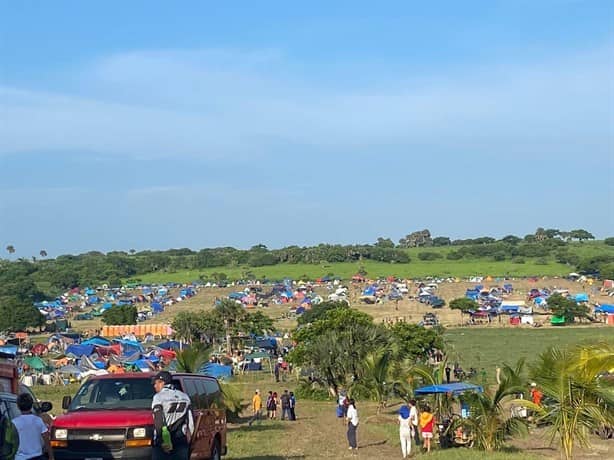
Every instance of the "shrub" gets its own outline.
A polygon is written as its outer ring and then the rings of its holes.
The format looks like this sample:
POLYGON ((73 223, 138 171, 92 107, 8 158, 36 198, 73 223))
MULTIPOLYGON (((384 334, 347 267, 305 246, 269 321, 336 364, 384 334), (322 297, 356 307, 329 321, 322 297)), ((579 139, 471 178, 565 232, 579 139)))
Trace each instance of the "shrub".
POLYGON ((430 252, 421 252, 419 253, 418 254, 418 258, 423 261, 434 260, 443 258, 443 257, 440 253, 430 252))
POLYGON ((446 257, 449 260, 459 260, 463 258, 463 254, 458 251, 452 251, 448 253, 446 257))
POLYGON ((512 263, 519 264, 523 264, 525 263, 525 259, 521 257, 517 257, 512 259, 512 263))
POLYGON ((605 238, 604 242, 605 244, 610 246, 614 246, 614 237, 607 237, 609 238, 605 238))

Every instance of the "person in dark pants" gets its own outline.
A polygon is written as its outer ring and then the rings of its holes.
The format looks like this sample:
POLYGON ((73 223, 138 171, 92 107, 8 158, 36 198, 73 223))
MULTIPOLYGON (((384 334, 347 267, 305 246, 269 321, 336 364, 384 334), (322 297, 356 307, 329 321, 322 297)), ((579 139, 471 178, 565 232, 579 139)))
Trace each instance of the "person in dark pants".
POLYGON ((290 396, 287 389, 286 389, 280 398, 282 407, 282 411, 281 420, 285 420, 286 418, 291 421, 290 408, 290 396))
POLYGON ((184 393, 175 389, 172 384, 172 375, 166 371, 161 371, 154 378, 153 383, 156 393, 153 398, 152 405, 152 410, 154 422, 154 440, 152 454, 152 460, 189 460, 190 437, 194 431, 194 422, 189 397, 184 393))
POLYGON ((348 424, 347 437, 349 445, 349 449, 356 452, 358 448, 357 443, 357 429, 359 421, 358 414, 355 403, 355 399, 350 399, 346 419, 348 424))
POLYGON ((296 419, 295 408, 296 404, 296 400, 295 396, 293 392, 290 392, 290 420, 295 421, 296 419))
POLYGON ((452 369, 448 366, 445 367, 446 383, 450 384, 448 383, 450 383, 451 370, 452 369))

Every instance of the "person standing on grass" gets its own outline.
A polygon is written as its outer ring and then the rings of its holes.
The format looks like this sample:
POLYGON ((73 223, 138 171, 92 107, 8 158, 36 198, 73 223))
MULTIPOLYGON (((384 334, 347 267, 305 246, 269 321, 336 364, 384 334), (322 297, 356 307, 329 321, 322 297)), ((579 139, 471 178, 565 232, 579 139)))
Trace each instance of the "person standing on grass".
POLYGON ((347 437, 349 445, 349 450, 356 451, 358 450, 357 441, 357 429, 359 422, 359 418, 354 399, 349 399, 348 404, 348 408, 346 417, 348 429, 347 430, 347 437))
POLYGON ((422 411, 419 418, 419 423, 423 440, 424 438, 424 446, 427 452, 430 452, 431 442, 432 437, 433 439, 433 433, 434 417, 430 410, 429 406, 425 406, 422 411))
POLYGON ((404 405, 399 409, 399 413, 397 421, 399 425, 399 433, 401 445, 402 455, 404 459, 408 457, 411 453, 411 449, 412 431, 413 427, 411 423, 410 414, 410 408, 404 405))
POLYGON ((288 390, 284 390, 284 392, 281 397, 281 403, 282 409, 281 420, 285 420, 286 418, 289 420, 291 419, 290 412, 290 396, 288 392, 288 390))
POLYGON ((293 392, 290 392, 290 420, 295 421, 296 419, 295 408, 296 404, 296 400, 295 396, 293 392))
POLYGON ((271 419, 272 417, 273 403, 273 395, 272 391, 269 391, 268 394, 266 402, 267 415, 267 419, 271 419))
POLYGON ((260 420, 260 413, 262 406, 262 401, 260 395, 260 390, 256 389, 254 395, 252 399, 252 411, 253 413, 251 418, 248 423, 248 426, 251 426, 254 421, 259 420, 260 420))
POLYGON ((278 397, 277 392, 273 392, 271 400, 271 419, 276 419, 277 415, 277 408, 279 404, 279 400, 278 397))
POLYGON ((32 409, 34 402, 32 396, 27 393, 21 393, 17 399, 17 405, 22 414, 13 419, 13 423, 17 430, 19 437, 19 446, 14 460, 40 460, 48 458, 52 460, 54 459, 53 453, 50 446, 49 430, 41 418, 32 413, 32 409), (43 456, 43 446, 45 447, 49 457, 43 456))

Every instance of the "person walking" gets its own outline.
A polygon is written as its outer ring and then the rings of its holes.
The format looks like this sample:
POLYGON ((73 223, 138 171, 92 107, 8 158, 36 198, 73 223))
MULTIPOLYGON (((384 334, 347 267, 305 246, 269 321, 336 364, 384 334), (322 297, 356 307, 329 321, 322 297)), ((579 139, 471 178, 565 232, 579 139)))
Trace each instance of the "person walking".
POLYGON ((355 401, 352 397, 348 402, 348 408, 346 417, 348 429, 347 430, 347 437, 349 445, 349 450, 356 452, 358 448, 357 443, 357 429, 359 422, 358 412, 356 406, 355 401))
POLYGON ((260 395, 260 390, 256 389, 253 397, 252 398, 252 416, 248 422, 248 426, 251 426, 253 422, 260 419, 260 412, 262 408, 262 401, 260 395))
POLYGON ((172 375, 166 371, 160 371, 154 378, 153 384, 156 392, 152 401, 152 410, 154 422, 154 434, 152 456, 152 460, 188 460, 190 439, 194 431, 194 423, 190 398, 183 392, 175 389, 172 384, 172 375))
POLYGON ((291 390, 290 395, 290 420, 295 421, 296 421, 295 406, 296 408, 296 399, 294 394, 291 390))
POLYGON ((290 412, 290 396, 288 390, 286 389, 282 395, 280 399, 281 401, 282 412, 281 416, 281 420, 285 420, 286 419, 290 420, 291 419, 290 412))
POLYGON ((424 438, 424 446, 428 454, 430 452, 431 444, 431 440, 433 437, 433 433, 434 417, 430 410, 429 406, 424 406, 419 418, 419 423, 423 440, 424 438))
POLYGON ((50 446, 49 430, 41 418, 32 413, 32 409, 34 402, 32 396, 28 393, 21 393, 17 399, 17 406, 22 414, 13 419, 13 423, 19 435, 19 446, 14 460, 42 460, 48 458, 52 460, 54 459, 53 453, 50 446), (43 456, 43 445, 49 456, 43 456))
POLYGON ((411 422, 410 415, 410 408, 404 404, 399 410, 399 414, 397 420, 398 425, 399 423, 399 433, 401 445, 402 456, 405 460, 411 453, 411 446, 413 426, 411 422))

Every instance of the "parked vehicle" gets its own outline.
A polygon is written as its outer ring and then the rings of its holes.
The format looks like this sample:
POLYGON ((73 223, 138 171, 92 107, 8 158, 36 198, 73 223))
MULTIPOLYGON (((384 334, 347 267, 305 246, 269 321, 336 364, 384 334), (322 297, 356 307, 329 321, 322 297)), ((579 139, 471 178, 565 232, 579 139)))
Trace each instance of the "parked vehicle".
MULTIPOLYGON (((81 387, 73 399, 69 396, 64 397, 63 408, 68 411, 54 420, 51 433, 51 442, 56 460, 91 459, 152 459, 153 419, 151 405, 154 393, 152 382, 153 373, 125 373, 90 377, 81 387)), ((226 415, 220 386, 215 378, 197 374, 173 373, 173 385, 191 398, 196 432, 192 434, 191 459, 218 459, 226 453, 226 415)))

